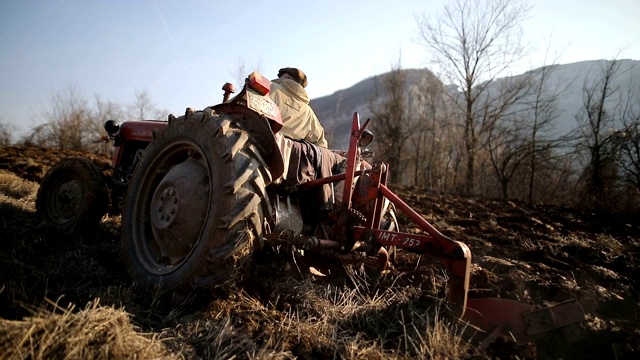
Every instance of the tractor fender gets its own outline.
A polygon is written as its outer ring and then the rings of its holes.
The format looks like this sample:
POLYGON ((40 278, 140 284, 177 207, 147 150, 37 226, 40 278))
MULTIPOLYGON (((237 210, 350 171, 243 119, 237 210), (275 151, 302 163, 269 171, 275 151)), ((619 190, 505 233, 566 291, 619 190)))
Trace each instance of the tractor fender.
POLYGON ((255 111, 243 105, 234 103, 223 103, 208 108, 218 113, 223 113, 232 116, 232 121, 240 125, 255 141, 268 166, 273 179, 279 178, 284 172, 284 164, 283 157, 269 122, 266 118, 255 111))

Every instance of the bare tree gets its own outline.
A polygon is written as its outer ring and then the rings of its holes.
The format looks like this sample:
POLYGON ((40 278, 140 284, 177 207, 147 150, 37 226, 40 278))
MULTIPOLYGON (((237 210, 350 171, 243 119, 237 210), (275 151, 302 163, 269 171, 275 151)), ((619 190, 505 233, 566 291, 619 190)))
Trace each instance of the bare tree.
POLYGON ((622 129, 616 135, 618 144, 619 154, 617 158, 618 163, 623 173, 622 175, 625 182, 632 185, 636 189, 636 193, 640 195, 640 89, 637 84, 637 82, 632 80, 628 87, 623 100, 623 104, 619 107, 619 116, 622 122, 622 129))
POLYGON ((13 124, 7 123, 3 117, 0 117, 0 147, 6 147, 12 145, 13 141, 13 134, 15 131, 15 127, 13 124))
MULTIPOLYGON (((248 65, 244 59, 238 57, 237 62, 237 66, 234 70, 232 74, 233 78, 236 82, 234 85, 240 88, 244 85, 245 80, 249 74, 255 71, 261 72, 263 62, 262 58, 258 58, 253 64, 248 65)), ((272 78, 267 74, 262 74, 267 77, 272 78)))
POLYGON ((125 117, 125 112, 120 105, 110 101, 104 101, 97 93, 94 97, 94 107, 91 112, 88 126, 90 126, 95 146, 92 150, 101 153, 107 153, 109 148, 107 143, 99 141, 100 135, 105 134, 104 125, 107 120, 115 120, 120 123, 125 117))
POLYGON ((384 154, 391 169, 390 183, 398 183, 401 174, 404 170, 403 158, 405 154, 405 145, 413 130, 413 126, 407 110, 406 77, 399 65, 395 65, 390 72, 382 76, 380 83, 376 82, 373 98, 370 105, 371 112, 375 120, 371 125, 379 140, 375 143, 379 151, 384 154))
POLYGON ((450 107, 444 86, 432 73, 428 72, 420 80, 415 88, 410 89, 409 98, 410 112, 414 114, 416 125, 412 129, 409 140, 410 168, 413 168, 413 183, 419 186, 446 191, 448 186, 447 177, 451 170, 450 146, 458 140, 450 119, 455 115, 450 112, 450 107))
POLYGON ((127 106, 128 111, 133 115, 135 120, 158 120, 165 119, 168 114, 169 114, 169 110, 163 109, 158 107, 151 99, 149 92, 145 88, 144 90, 135 92, 135 99, 132 103, 127 106))
POLYGON ((501 186, 501 194, 504 201, 509 200, 509 195, 508 190, 509 184, 516 172, 527 158, 529 151, 524 134, 524 126, 521 118, 514 118, 497 126, 491 130, 488 137, 487 146, 491 165, 494 170, 497 179, 501 186))
MULTIPOLYGON (((527 144, 529 149, 528 156, 529 173, 527 198, 530 205, 534 203, 534 193, 539 164, 551 164, 553 149, 557 148, 558 140, 553 137, 553 132, 556 120, 560 114, 558 108, 558 103, 567 91, 571 83, 570 81, 560 81, 553 85, 549 81, 557 68, 558 56, 554 58, 551 64, 547 64, 545 55, 545 62, 543 66, 533 71, 532 86, 532 97, 528 103, 529 111, 525 112, 525 117, 528 121, 528 137, 527 144)), ((550 48, 547 47, 547 56, 550 48)))
POLYGON ((87 103, 86 99, 76 85, 70 84, 61 90, 50 95, 49 104, 49 108, 42 113, 43 126, 36 126, 32 132, 35 135, 30 138, 35 139, 39 142, 38 146, 55 147, 62 149, 85 150, 87 142, 87 124, 90 112, 87 103))
POLYGON ((457 92, 450 94, 463 114, 464 146, 466 157, 466 192, 472 193, 474 185, 474 171, 477 151, 482 147, 481 137, 489 132, 506 109, 518 99, 522 86, 514 82, 510 82, 508 87, 502 86, 500 91, 493 93, 487 90, 494 80, 507 74, 510 69, 526 55, 525 46, 521 39, 521 23, 526 17, 530 7, 520 0, 455 0, 451 5, 445 6, 444 12, 434 19, 429 19, 424 15, 418 19, 421 42, 434 57, 434 62, 446 80, 450 81, 460 89, 460 96, 457 92))
POLYGON ((140 120, 151 119, 155 116, 158 110, 154 104, 152 103, 151 98, 147 90, 145 89, 140 91, 136 91, 135 98, 134 102, 129 105, 129 111, 134 115, 136 120, 140 120))
POLYGON ((27 146, 50 147, 104 153, 108 148, 99 140, 104 133, 103 127, 106 120, 110 119, 121 120, 124 113, 119 105, 112 102, 102 100, 99 95, 95 95, 93 107, 75 85, 67 85, 66 87, 52 94, 49 100, 49 108, 41 114, 41 123, 34 126, 29 133, 22 138, 19 143, 27 146))
POLYGON ((619 133, 620 149, 621 154, 618 159, 619 165, 623 171, 624 180, 635 187, 638 192, 640 192, 640 122, 636 121, 626 126, 624 130, 619 133))
POLYGON ((55 146, 52 134, 51 127, 49 123, 44 123, 33 126, 30 131, 30 132, 23 136, 17 143, 22 146, 32 147, 42 147, 46 148, 55 146))
POLYGON ((605 208, 607 197, 615 180, 616 142, 616 117, 613 107, 619 106, 619 94, 620 90, 615 81, 622 73, 620 69, 621 61, 616 59, 607 62, 600 75, 591 83, 585 82, 583 89, 583 106, 576 117, 579 126, 577 149, 587 153, 587 163, 584 173, 587 194, 591 196, 592 204, 586 204, 599 209, 605 208))

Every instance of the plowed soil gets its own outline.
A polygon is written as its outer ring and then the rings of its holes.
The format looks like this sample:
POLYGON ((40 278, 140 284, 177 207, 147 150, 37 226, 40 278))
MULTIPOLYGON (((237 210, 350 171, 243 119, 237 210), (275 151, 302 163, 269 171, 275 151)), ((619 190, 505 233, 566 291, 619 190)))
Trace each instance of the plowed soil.
MULTIPOLYGON (((445 235, 466 244, 474 255, 471 283, 471 297, 499 297, 536 305, 547 305, 577 298, 586 312, 583 323, 554 331, 534 345, 525 346, 502 342, 473 354, 489 358, 542 358, 609 359, 640 358, 640 222, 637 217, 586 212, 564 207, 541 205, 531 206, 521 203, 430 193, 424 190, 390 186, 401 198, 445 235)), ((0 213, 1 228, 0 255, 3 270, 0 276, 0 318, 19 319, 27 314, 29 307, 37 306, 45 296, 64 295, 65 301, 82 303, 91 300, 96 288, 113 290, 103 292, 103 302, 117 304, 123 288, 130 282, 119 255, 119 217, 106 217, 95 239, 80 242, 57 238, 38 225, 31 211, 4 204, 0 213)), ((55 162, 66 156, 86 156, 103 166, 109 163, 109 157, 67 151, 26 148, 2 148, 0 152, 0 168, 14 173, 27 180, 38 182, 55 162)), ((407 286, 433 287, 439 272, 418 270, 416 255, 399 252, 393 268, 387 278, 407 286)), ((261 294, 269 293, 268 283, 249 279, 239 286, 257 301, 263 301, 261 294)), ((300 358, 332 358, 336 352, 318 348, 293 353, 300 358)), ((214 304, 227 301, 227 309, 243 307, 227 292, 212 293, 214 304)), ((420 232, 405 216, 400 216, 401 231, 420 232)), ((129 310, 144 314, 143 306, 129 310)), ((185 311, 187 317, 193 316, 199 310, 185 311)), ((154 327, 151 315, 146 325, 154 327)), ((283 299, 293 305, 296 299, 283 299)), ((251 314, 247 314, 247 323, 251 323, 251 314)), ((256 324, 256 329, 264 328, 264 324, 256 324)), ((274 320, 283 315, 271 314, 274 320)))

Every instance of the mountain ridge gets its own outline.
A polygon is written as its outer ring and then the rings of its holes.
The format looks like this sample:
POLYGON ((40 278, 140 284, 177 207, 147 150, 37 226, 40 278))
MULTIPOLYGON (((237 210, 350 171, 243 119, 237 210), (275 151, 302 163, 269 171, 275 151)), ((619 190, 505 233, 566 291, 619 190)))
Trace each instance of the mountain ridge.
MULTIPOLYGON (((332 148, 346 148, 348 144, 348 136, 352 114, 357 111, 363 119, 371 116, 370 103, 374 97, 376 83, 390 72, 386 72, 368 77, 347 88, 338 90, 331 94, 312 99, 310 104, 323 125, 332 148)), ((547 65, 556 67, 553 71, 545 89, 550 89, 559 86, 567 86, 567 91, 561 97, 558 103, 558 117, 555 124, 559 133, 567 133, 577 126, 575 116, 583 105, 583 90, 585 85, 589 87, 602 72, 606 64, 613 60, 588 60, 567 64, 547 65)), ((631 85, 640 83, 640 60, 628 59, 620 59, 621 64, 618 76, 614 82, 614 86, 622 86, 625 80, 632 81, 631 85)), ((400 69, 406 76, 408 88, 415 87, 418 81, 426 76, 432 76, 438 78, 427 68, 400 69)), ((544 66, 517 75, 495 79, 490 86, 501 83, 505 80, 524 76, 542 70, 544 66)), ((449 89, 455 89, 455 86, 445 85, 449 89)))

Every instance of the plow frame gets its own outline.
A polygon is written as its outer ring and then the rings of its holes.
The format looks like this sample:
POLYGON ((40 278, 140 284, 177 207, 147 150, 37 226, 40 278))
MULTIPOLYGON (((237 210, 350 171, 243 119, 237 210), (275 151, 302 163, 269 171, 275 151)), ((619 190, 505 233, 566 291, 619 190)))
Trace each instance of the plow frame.
POLYGON ((469 249, 464 243, 450 239, 441 233, 386 186, 389 168, 387 164, 380 162, 375 162, 370 169, 356 171, 357 163, 358 143, 371 119, 360 125, 359 113, 354 113, 345 173, 304 183, 301 188, 309 188, 344 180, 344 189, 341 205, 343 209, 352 209, 356 205, 368 204, 369 212, 365 226, 353 226, 353 240, 368 244, 393 246, 422 254, 427 254, 440 259, 450 273, 450 283, 448 288, 447 299, 456 309, 457 316, 463 317, 466 307, 472 257, 469 249), (385 198, 415 222, 427 235, 405 233, 380 229, 380 220, 385 198), (359 187, 357 193, 354 185, 357 177, 368 173, 370 177, 367 184, 359 187))
MULTIPOLYGON (((437 258, 447 269, 449 277, 448 290, 446 296, 451 313, 480 332, 484 333, 482 344, 488 344, 499 335, 508 336, 519 342, 535 340, 545 332, 579 322, 584 321, 584 310, 576 299, 545 307, 534 306, 507 299, 493 298, 468 299, 472 255, 468 246, 462 242, 453 240, 444 235, 388 188, 387 183, 389 166, 382 162, 375 162, 366 170, 357 170, 358 152, 359 141, 370 121, 368 118, 361 127, 359 115, 356 111, 353 116, 351 133, 345 173, 311 181, 301 185, 300 188, 310 188, 344 180, 344 192, 339 206, 347 210, 364 206, 367 210, 365 226, 354 226, 351 230, 352 241, 377 248, 384 246, 392 246, 412 252, 437 258), (385 198, 406 215, 422 230, 425 234, 413 234, 380 229, 380 222, 385 198), (355 182, 360 176, 360 184, 355 188, 355 182)), ((345 244, 332 240, 322 240, 332 243, 334 248, 345 248, 345 244)))

